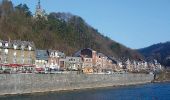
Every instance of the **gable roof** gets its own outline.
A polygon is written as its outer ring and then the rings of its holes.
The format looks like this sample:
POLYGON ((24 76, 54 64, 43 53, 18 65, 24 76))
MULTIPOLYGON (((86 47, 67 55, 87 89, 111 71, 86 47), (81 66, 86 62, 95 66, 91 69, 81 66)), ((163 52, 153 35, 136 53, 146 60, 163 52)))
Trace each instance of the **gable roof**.
POLYGON ((35 46, 34 42, 26 41, 17 40, 7 41, 0 40, 0 44, 1 42, 2 46, 0 46, 0 48, 7 48, 14 49, 14 45, 18 46, 17 47, 17 49, 23 49, 20 47, 24 46, 24 50, 28 50, 29 45, 32 49, 33 50, 37 49, 35 47, 35 46), (5 45, 7 42, 8 46, 6 47, 5 45))
MULTIPOLYGON (((75 52, 73 56, 76 57, 81 57, 82 54, 81 54, 83 50, 86 51, 84 50, 88 51, 92 51, 90 52, 95 51, 93 49, 89 48, 85 48, 83 49, 82 49, 76 52, 76 54, 75 52)), ((91 57, 88 53, 87 57, 91 57)))
POLYGON ((39 60, 48 60, 49 55, 48 54, 47 50, 36 50, 36 59, 39 60))

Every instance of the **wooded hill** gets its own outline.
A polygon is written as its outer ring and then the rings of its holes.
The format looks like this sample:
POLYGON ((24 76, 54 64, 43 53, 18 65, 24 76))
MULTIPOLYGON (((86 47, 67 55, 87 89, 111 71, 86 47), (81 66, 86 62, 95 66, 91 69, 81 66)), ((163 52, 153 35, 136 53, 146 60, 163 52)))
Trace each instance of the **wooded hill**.
POLYGON ((166 67, 166 66, 169 67, 170 67, 170 42, 164 42, 166 43, 161 43, 155 44, 151 46, 141 49, 139 49, 139 52, 145 56, 146 60, 151 61, 155 60, 154 59, 158 60, 158 62, 159 62, 166 67))
POLYGON ((142 57, 138 52, 126 47, 119 43, 112 40, 108 37, 104 36, 101 34, 95 29, 86 23, 81 17, 66 13, 51 13, 47 15, 48 19, 49 20, 45 20, 45 18, 38 17, 40 18, 34 19, 33 16, 26 4, 21 4, 15 7, 13 5, 11 1, 6 0, 2 0, 2 1, 0 5, 0 39, 4 40, 8 40, 9 38, 12 40, 20 40, 33 41, 38 49, 56 49, 64 52, 68 55, 71 55, 78 50, 84 48, 91 48, 105 54, 109 56, 113 56, 117 58, 121 58, 124 57, 132 59, 141 59, 142 57))

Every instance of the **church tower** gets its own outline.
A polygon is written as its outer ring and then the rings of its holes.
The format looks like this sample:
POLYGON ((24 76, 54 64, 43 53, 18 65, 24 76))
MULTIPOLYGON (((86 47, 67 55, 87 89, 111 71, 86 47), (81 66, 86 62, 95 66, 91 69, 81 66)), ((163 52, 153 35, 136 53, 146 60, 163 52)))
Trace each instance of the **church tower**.
POLYGON ((36 5, 36 9, 34 17, 36 18, 41 17, 47 18, 45 14, 45 9, 44 11, 41 7, 41 3, 40 0, 38 0, 38 4, 36 5))

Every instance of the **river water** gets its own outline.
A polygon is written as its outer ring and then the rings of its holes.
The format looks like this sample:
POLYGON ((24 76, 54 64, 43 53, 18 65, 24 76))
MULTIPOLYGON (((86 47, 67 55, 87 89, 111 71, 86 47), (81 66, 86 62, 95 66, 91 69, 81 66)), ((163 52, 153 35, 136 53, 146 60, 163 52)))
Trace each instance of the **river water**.
POLYGON ((131 86, 115 87, 111 87, 95 89, 78 90, 72 91, 66 91, 54 92, 44 93, 32 94, 20 95, 6 96, 2 96, 1 95, 0 100, 170 100, 170 83, 166 82, 167 83, 153 83, 142 85, 131 86))

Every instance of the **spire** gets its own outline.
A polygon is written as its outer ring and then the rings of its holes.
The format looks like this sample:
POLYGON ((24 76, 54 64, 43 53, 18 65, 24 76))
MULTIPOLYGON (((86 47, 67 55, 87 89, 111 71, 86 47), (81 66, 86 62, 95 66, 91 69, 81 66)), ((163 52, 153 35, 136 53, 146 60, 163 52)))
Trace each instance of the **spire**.
POLYGON ((36 10, 35 14, 36 18, 38 15, 42 16, 43 14, 42 13, 41 4, 40 0, 38 0, 38 4, 36 6, 36 10))
POLYGON ((38 0, 38 9, 41 9, 41 5, 40 0, 38 0))
POLYGON ((38 0, 38 3, 36 9, 41 9, 41 4, 40 0, 38 0))

